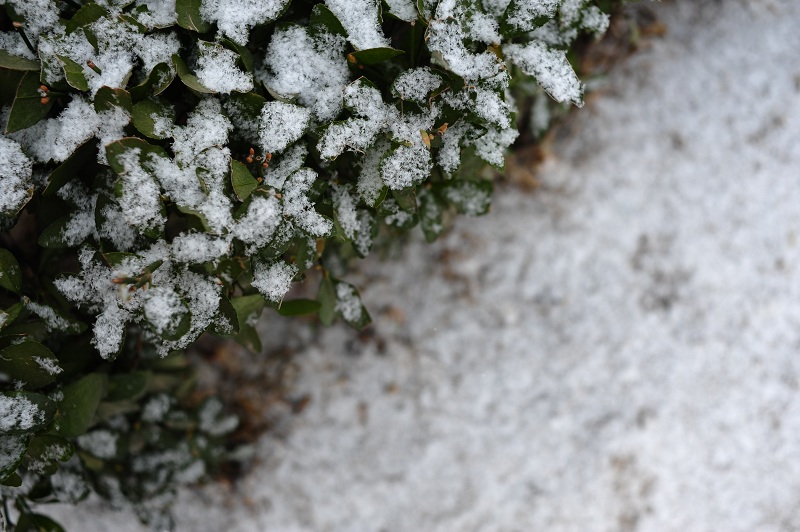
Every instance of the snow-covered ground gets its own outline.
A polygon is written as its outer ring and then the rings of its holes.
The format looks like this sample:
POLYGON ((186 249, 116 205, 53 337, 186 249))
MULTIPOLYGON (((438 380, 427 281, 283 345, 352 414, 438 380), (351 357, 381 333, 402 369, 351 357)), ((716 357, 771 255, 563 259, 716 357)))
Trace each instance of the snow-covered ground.
MULTIPOLYGON (((482 219, 460 219, 456 229, 438 244, 411 243, 401 256, 384 263, 371 259, 355 277, 376 322, 376 336, 365 339, 340 326, 311 335, 297 328, 294 333, 309 342, 297 359, 302 369, 296 389, 312 397, 283 440, 267 436, 258 445, 263 461, 233 490, 217 486, 182 493, 175 511, 180 531, 278 531, 800 531, 800 22, 800 3, 795 0, 674 2, 654 7, 670 31, 617 69, 576 118, 539 171, 540 189, 533 193, 500 188, 491 214, 482 219)), ((57 516, 71 530, 141 530, 131 516, 109 513, 92 504, 77 510, 62 509, 57 516)))

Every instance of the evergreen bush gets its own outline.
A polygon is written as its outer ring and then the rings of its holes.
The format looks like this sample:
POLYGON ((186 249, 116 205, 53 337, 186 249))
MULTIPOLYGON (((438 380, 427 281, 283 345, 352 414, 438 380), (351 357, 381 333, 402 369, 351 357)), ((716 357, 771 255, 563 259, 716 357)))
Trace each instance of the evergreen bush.
POLYGON ((0 0, 0 239, 0 479, 5 518, 12 527, 9 505, 13 504, 17 530, 61 530, 57 524, 34 510, 36 502, 77 502, 92 490, 117 505, 132 505, 153 528, 170 528, 168 506, 177 485, 202 479, 228 454, 225 438, 238 424, 218 399, 196 399, 184 350, 205 332, 235 338, 253 351, 261 348, 254 324, 266 306, 286 315, 316 314, 325 325, 339 318, 358 328, 370 321, 356 288, 342 279, 348 259, 366 256, 379 236, 401 234, 418 225, 429 241, 438 238, 452 212, 478 216, 488 210, 493 182, 475 169, 485 164, 502 169, 505 151, 518 136, 514 89, 527 98, 534 81, 553 101, 582 105, 583 89, 567 57, 578 35, 604 32, 609 22, 598 2, 587 0, 185 0, 0 0), (291 286, 308 278, 320 282, 316 298, 286 298, 291 286))

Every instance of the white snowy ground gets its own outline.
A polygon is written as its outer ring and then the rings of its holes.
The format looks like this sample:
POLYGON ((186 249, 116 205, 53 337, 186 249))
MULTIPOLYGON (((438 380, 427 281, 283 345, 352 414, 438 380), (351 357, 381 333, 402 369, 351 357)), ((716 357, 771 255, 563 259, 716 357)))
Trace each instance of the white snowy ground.
MULTIPOLYGON (((321 332, 298 358, 303 370, 296 390, 311 394, 311 404, 292 423, 287 439, 264 438, 259 447, 264 460, 233 492, 217 487, 182 493, 176 511, 180 531, 238 531, 779 531, 800 530, 800 2, 795 0, 730 0, 668 4, 655 7, 670 33, 614 71, 603 92, 578 113, 570 133, 540 170, 541 190, 530 195, 511 188, 498 190, 492 213, 481 220, 461 219, 456 230, 437 245, 411 244, 401 258, 385 263, 370 260, 357 278, 386 346, 380 354, 377 340, 361 341, 343 327, 321 332)), ((71 530, 140 530, 131 517, 90 507, 58 514, 71 530)))

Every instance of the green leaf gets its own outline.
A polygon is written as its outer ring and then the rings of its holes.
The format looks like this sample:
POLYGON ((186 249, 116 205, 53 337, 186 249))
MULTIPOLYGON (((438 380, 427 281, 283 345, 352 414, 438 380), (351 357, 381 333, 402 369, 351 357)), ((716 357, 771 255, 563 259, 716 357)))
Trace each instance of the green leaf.
POLYGON ((184 84, 186 86, 190 89, 199 93, 210 94, 215 94, 216 92, 202 85, 199 81, 196 75, 191 72, 188 67, 178 54, 174 54, 172 57, 174 66, 175 66, 178 76, 184 84))
POLYGON ((16 391, 14 392, 0 392, 0 402, 3 406, 4 413, 3 418, 4 423, 3 432, 11 434, 30 434, 47 430, 52 423, 56 409, 56 404, 47 397, 41 394, 25 391, 16 391))
POLYGON ((150 154, 155 154, 164 158, 168 158, 167 152, 159 146, 152 145, 145 141, 136 137, 127 137, 110 143, 105 148, 110 167, 118 174, 125 173, 125 165, 120 161, 120 157, 129 150, 138 148, 140 151, 140 159, 143 160, 150 154))
POLYGON ((318 312, 319 318, 322 324, 326 326, 331 326, 335 318, 336 297, 336 293, 333 282, 329 274, 325 272, 320 284, 317 296, 317 301, 321 304, 318 312))
POLYGON ((73 15, 65 25, 66 33, 69 34, 80 28, 86 27, 100 19, 109 16, 108 11, 99 5, 93 2, 84 5, 73 15))
POLYGON ((17 473, 13 472, 8 476, 0 481, 0 485, 11 487, 20 487, 22 484, 22 479, 17 473))
POLYGON ((49 517, 41 514, 31 513, 22 513, 15 528, 15 532, 65 532, 65 529, 58 523, 49 517))
POLYGON ((175 120, 175 113, 172 107, 155 100, 145 99, 134 105, 132 111, 132 120, 135 128, 148 137, 155 139, 164 139, 170 135, 156 131, 156 119, 153 117, 162 118, 168 120, 170 124, 174 124, 175 120))
POLYGON ((260 352, 262 349, 260 339, 254 325, 267 303, 261 295, 255 294, 253 295, 236 297, 231 299, 231 303, 236 312, 239 325, 239 334, 235 337, 240 344, 254 352, 260 352))
POLYGON ((0 332, 15 321, 24 307, 22 303, 16 303, 4 311, 0 311, 0 332))
POLYGON ((357 64, 368 66, 376 64, 381 62, 386 61, 405 53, 404 51, 386 47, 375 48, 357 51, 348 55, 348 60, 357 64))
POLYGON ((346 31, 336 16, 323 4, 318 4, 314 6, 310 19, 311 28, 317 31, 324 31, 329 33, 346 37, 347 35, 346 31))
POLYGON ((97 113, 111 110, 115 107, 119 107, 130 112, 132 108, 132 102, 130 93, 124 89, 103 86, 98 91, 94 99, 94 106, 97 113))
POLYGON ((201 18, 200 12, 202 0, 176 0, 175 8, 177 15, 177 24, 183 28, 200 33, 208 32, 212 26, 201 18))
POLYGON ((138 85, 130 89, 130 93, 133 100, 138 101, 145 98, 149 95, 157 96, 167 89, 174 79, 175 73, 170 65, 164 63, 160 63, 153 68, 146 80, 138 85))
POLYGON ((15 472, 25 455, 28 446, 29 436, 23 434, 19 435, 9 434, 0 434, 0 464, 0 481, 4 480, 15 472))
POLYGON ((54 98, 44 98, 40 90, 39 76, 37 72, 27 72, 22 77, 19 82, 6 126, 6 133, 10 133, 31 127, 44 118, 52 108, 54 98))
POLYGON ((253 73, 255 66, 255 61, 253 56, 249 49, 245 46, 242 46, 235 42, 229 39, 222 39, 220 42, 226 47, 234 51, 239 55, 241 63, 245 70, 250 73, 253 73))
POLYGON ((413 213, 417 213, 417 201, 415 187, 409 187, 409 188, 398 190, 393 190, 392 194, 400 208, 405 211, 413 213))
POLYGON ((73 438, 85 433, 93 423, 96 411, 101 399, 105 395, 107 383, 107 375, 98 373, 91 373, 63 388, 63 398, 59 405, 58 433, 68 438, 73 438))
POLYGON ((8 250, 0 248, 0 287, 4 288, 13 292, 19 293, 22 287, 22 278, 21 269, 14 255, 8 250))
POLYGON ((61 55, 56 55, 62 64, 62 68, 67 82, 70 86, 80 91, 89 91, 89 86, 83 71, 83 67, 68 57, 61 55))
POLYGON ((70 155, 68 159, 53 170, 48 177, 46 187, 42 194, 48 196, 55 194, 58 190, 77 175, 80 175, 86 166, 95 163, 98 143, 93 139, 86 142, 79 147, 70 155))
POLYGON ((321 305, 319 301, 307 299, 297 299, 293 300, 286 300, 277 308, 277 312, 281 315, 286 316, 296 316, 313 314, 320 310, 321 305))
POLYGON ((259 185, 258 181, 253 176, 244 164, 236 160, 232 159, 230 163, 231 175, 231 182, 235 194, 240 201, 245 201, 259 185))
POLYGON ((132 253, 124 252, 107 252, 102 254, 104 259, 112 268, 116 268, 120 266, 126 259, 141 259, 140 256, 132 253))
POLYGON ((62 370, 59 366, 57 358, 47 347, 40 343, 33 341, 23 341, 0 350, 0 372, 4 373, 14 380, 20 381, 26 389, 37 389, 45 386, 53 382, 62 370))
POLYGON ((108 393, 104 400, 110 402, 121 401, 125 400, 136 401, 145 395, 148 389, 152 375, 150 371, 134 371, 130 373, 117 374, 109 376, 109 382, 108 393))
POLYGON ((35 435, 30 441, 26 455, 25 462, 27 469, 48 476, 54 474, 59 467, 59 463, 68 461, 74 453, 75 447, 71 442, 60 436, 49 434, 35 435))
POLYGON ((219 336, 228 337, 237 335, 240 331, 239 321, 237 312, 230 301, 225 295, 221 295, 218 311, 219 318, 213 323, 209 330, 213 333, 219 336), (218 321, 221 317, 229 326, 229 328, 223 327, 218 321))
POLYGON ((73 215, 66 215, 56 220, 43 230, 38 239, 39 246, 52 249, 61 249, 71 247, 64 240, 65 231, 73 215))
POLYGON ((0 49, 0 68, 8 69, 18 71, 30 71, 38 73, 41 67, 39 61, 29 59, 12 55, 8 53, 5 49, 0 49))

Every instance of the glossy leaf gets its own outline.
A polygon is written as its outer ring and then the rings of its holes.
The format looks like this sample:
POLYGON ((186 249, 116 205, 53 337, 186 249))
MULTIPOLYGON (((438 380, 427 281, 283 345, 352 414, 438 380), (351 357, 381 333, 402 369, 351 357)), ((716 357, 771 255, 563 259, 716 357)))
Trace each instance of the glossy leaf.
POLYGON ((94 100, 94 106, 97 113, 101 112, 111 110, 115 107, 119 107, 130 112, 132 108, 132 101, 130 93, 123 89, 104 86, 97 91, 94 100))
POLYGON ((217 93, 201 84, 196 75, 192 73, 188 67, 178 54, 172 56, 174 66, 175 66, 178 76, 184 84, 190 89, 199 93, 208 94, 213 94, 217 93))
POLYGON ((405 51, 386 47, 388 48, 375 48, 362 50, 354 52, 348 55, 348 60, 357 64, 368 66, 389 60, 405 53, 405 51))
POLYGON ((207 32, 211 29, 211 25, 207 22, 203 20, 200 13, 202 2, 201 0, 176 0, 175 8, 177 15, 177 21, 178 25, 185 29, 201 33, 207 32))
POLYGON ((136 401, 146 394, 152 375, 149 371, 134 371, 133 372, 110 375, 108 383, 108 393, 104 400, 111 402, 126 400, 136 401))
POLYGON ((11 252, 5 249, 0 248, 0 287, 16 293, 20 292, 22 285, 22 276, 21 269, 17 260, 11 252))
POLYGON ((43 387, 53 382, 62 370, 59 366, 58 360, 51 350, 42 344, 34 341, 23 341, 0 350, 0 371, 15 380, 22 382, 24 387, 31 390, 43 387))
POLYGON ((80 91, 89 91, 89 85, 84 74, 82 66, 66 56, 58 55, 57 57, 61 62, 66 81, 72 87, 80 91))
POLYGON ((163 139, 169 137, 168 132, 157 131, 156 124, 156 119, 161 118, 166 119, 172 125, 175 121, 175 113, 173 108, 155 100, 145 99, 134 105, 131 114, 133 123, 136 129, 148 137, 155 139, 163 139))
POLYGON ((284 300, 277 309, 278 313, 284 316, 297 316, 313 314, 320 310, 321 306, 319 301, 307 299, 296 299, 294 300, 284 300))
POLYGON ((329 275, 326 272, 320 283, 317 295, 317 301, 321 304, 318 312, 319 318, 323 325, 330 326, 333 322, 335 318, 336 294, 333 282, 329 275))
POLYGON ((135 101, 141 100, 150 95, 157 96, 167 89, 174 79, 175 73, 172 67, 165 63, 158 63, 153 69, 145 80, 138 85, 130 89, 131 98, 135 101))
POLYGON ((41 67, 39 61, 29 59, 12 55, 4 49, 0 49, 0 68, 21 71, 29 71, 38 73, 41 67))
POLYGON ((64 387, 62 391, 63 398, 58 407, 59 414, 57 432, 65 437, 73 438, 85 433, 93 423, 98 405, 106 392, 107 375, 98 373, 90 373, 79 380, 64 387))
POLYGON ((232 159, 230 163, 231 177, 231 183, 235 194, 240 201, 245 201, 259 185, 258 181, 253 176, 244 164, 236 160, 232 159))
POLYGON ((38 513, 23 513, 20 517, 17 523, 15 530, 21 532, 65 532, 65 529, 58 523, 49 517, 38 513))
POLYGON ((6 126, 6 133, 10 133, 24 129, 34 125, 44 118, 53 106, 53 98, 46 98, 40 91, 40 85, 38 72, 26 72, 19 82, 6 126))

